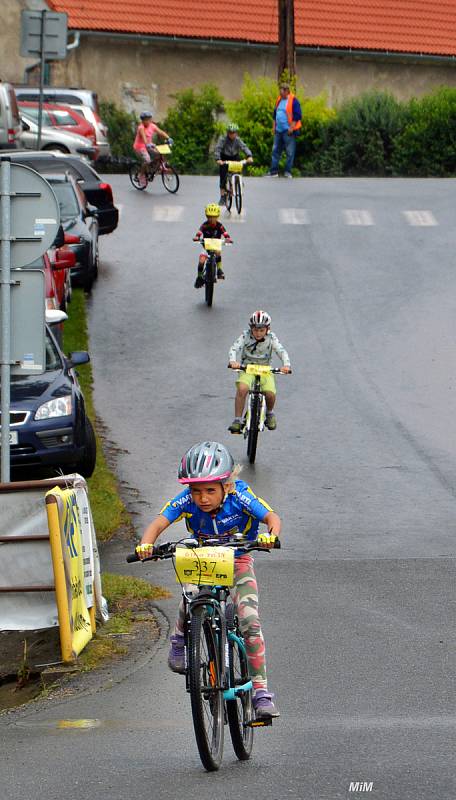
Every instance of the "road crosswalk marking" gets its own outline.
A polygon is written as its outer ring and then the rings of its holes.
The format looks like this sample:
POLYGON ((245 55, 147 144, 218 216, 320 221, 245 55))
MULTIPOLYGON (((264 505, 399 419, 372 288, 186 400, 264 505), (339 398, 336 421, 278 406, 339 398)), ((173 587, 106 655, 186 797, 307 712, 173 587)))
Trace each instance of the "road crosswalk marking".
POLYGON ((343 213, 345 220, 346 225, 359 226, 369 226, 374 224, 374 222, 371 214, 368 210, 362 209, 345 209, 343 213))
POLYGON ((154 221, 159 222, 174 222, 179 221, 182 216, 184 210, 184 206, 154 206, 152 213, 154 221))
POLYGON ((408 210, 402 212, 410 226, 434 226, 438 224, 437 221, 431 211, 427 210, 408 210))
POLYGON ((278 210, 280 223, 285 224, 306 225, 310 223, 310 221, 307 209, 301 208, 283 208, 278 210))

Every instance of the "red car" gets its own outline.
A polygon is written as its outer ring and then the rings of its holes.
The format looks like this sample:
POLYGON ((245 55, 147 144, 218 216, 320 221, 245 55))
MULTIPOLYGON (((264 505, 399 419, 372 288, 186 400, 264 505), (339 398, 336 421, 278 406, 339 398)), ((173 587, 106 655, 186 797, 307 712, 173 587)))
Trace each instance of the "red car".
MULTIPOLYGON (((42 126, 62 128, 72 133, 84 136, 90 140, 95 147, 96 145, 96 133, 93 125, 71 107, 50 103, 43 103, 42 122, 42 126)), ((18 102, 18 107, 24 111, 34 122, 38 123, 38 117, 39 103, 30 101, 18 102)))

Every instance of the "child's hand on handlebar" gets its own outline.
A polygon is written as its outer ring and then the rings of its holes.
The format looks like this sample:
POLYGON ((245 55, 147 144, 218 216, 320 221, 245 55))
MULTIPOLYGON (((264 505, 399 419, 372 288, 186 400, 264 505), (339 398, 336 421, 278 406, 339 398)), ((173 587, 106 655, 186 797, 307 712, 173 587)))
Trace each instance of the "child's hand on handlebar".
POLYGON ((228 367, 235 370, 240 369, 241 365, 239 362, 233 361, 234 362, 229 362, 228 367))
POLYGON ((136 554, 141 561, 154 555, 154 545, 149 543, 145 543, 143 544, 139 544, 135 549, 136 554))
POLYGON ((273 548, 279 537, 274 534, 269 532, 267 533, 262 533, 258 534, 257 540, 258 544, 268 548, 273 548))
POLYGON ((280 372, 283 374, 291 374, 292 370, 290 366, 284 366, 280 368, 280 372))

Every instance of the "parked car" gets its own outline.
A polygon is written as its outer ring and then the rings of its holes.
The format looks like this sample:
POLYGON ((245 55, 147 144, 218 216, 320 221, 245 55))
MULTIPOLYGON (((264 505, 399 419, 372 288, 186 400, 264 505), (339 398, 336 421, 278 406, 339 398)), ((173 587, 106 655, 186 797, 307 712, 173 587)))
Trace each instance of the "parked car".
POLYGON ((21 130, 21 125, 17 103, 15 93, 11 84, 0 81, 0 149, 17 147, 21 130))
MULTIPOLYGON (((61 128, 71 133, 88 138, 93 146, 96 146, 96 136, 94 126, 72 108, 65 106, 48 103, 44 103, 42 109, 42 126, 61 128)), ((38 123, 39 111, 39 104, 36 102, 18 102, 19 111, 32 118, 35 123, 38 123)))
POLYGON ((46 371, 43 375, 11 376, 11 442, 10 457, 12 470, 49 467, 66 472, 77 471, 85 477, 92 475, 96 461, 96 442, 93 427, 86 413, 84 398, 78 382, 75 367, 86 363, 90 360, 87 352, 73 352, 68 358, 64 356, 50 328, 46 325, 46 371))
POLYGON ((60 211, 60 219, 64 232, 78 238, 78 242, 67 246, 76 255, 76 264, 71 270, 72 285, 81 284, 88 293, 98 275, 98 261, 99 257, 98 242, 98 221, 96 208, 88 203, 83 192, 70 174, 52 174, 46 173, 42 175, 52 187, 59 203, 60 211))
MULTIPOLYGON (((99 110, 97 93, 89 90, 72 87, 53 87, 45 86, 43 90, 43 101, 61 104, 73 107, 81 114, 94 126, 96 133, 96 143, 100 159, 109 159, 111 152, 107 136, 108 129, 101 119, 99 110)), ((39 87, 15 86, 16 95, 19 101, 36 101, 39 95, 39 87)))
MULTIPOLYGON (((45 280, 45 311, 66 311, 68 300, 71 295, 70 268, 76 264, 75 254, 64 247, 58 248, 52 247, 26 267, 26 269, 39 269, 44 272, 45 280)), ((53 334, 61 347, 63 340, 63 320, 53 326, 53 334)))
MULTIPOLYGON (((60 129, 44 126, 42 126, 41 135, 41 150, 53 151, 84 156, 90 160, 94 160, 98 154, 97 148, 85 137, 79 136, 60 129)), ((27 149, 36 150, 38 143, 38 124, 30 117, 21 112, 21 116, 22 130, 19 137, 19 145, 27 149)))
POLYGON ((68 173, 73 176, 84 193, 89 203, 96 207, 98 212, 99 235, 108 234, 117 228, 119 216, 118 210, 114 204, 111 184, 104 181, 91 165, 77 157, 53 152, 31 151, 12 151, 8 153, 13 163, 21 163, 34 169, 40 173, 68 173))

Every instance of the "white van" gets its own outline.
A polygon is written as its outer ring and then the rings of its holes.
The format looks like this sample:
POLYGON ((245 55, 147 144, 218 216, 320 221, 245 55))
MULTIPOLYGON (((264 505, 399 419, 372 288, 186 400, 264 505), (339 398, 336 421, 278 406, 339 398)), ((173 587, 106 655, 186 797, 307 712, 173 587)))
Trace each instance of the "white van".
POLYGON ((8 149, 17 148, 18 144, 18 140, 22 129, 20 119, 15 93, 11 84, 0 81, 0 149, 8 149))
MULTIPOLYGON (((107 136, 108 130, 100 118, 97 93, 89 90, 72 87, 57 87, 43 86, 43 101, 72 107, 83 116, 94 126, 96 134, 96 143, 99 153, 99 157, 110 158, 110 148, 107 136)), ((39 87, 22 86, 16 85, 15 90, 18 101, 37 101, 39 96, 39 87)))

